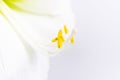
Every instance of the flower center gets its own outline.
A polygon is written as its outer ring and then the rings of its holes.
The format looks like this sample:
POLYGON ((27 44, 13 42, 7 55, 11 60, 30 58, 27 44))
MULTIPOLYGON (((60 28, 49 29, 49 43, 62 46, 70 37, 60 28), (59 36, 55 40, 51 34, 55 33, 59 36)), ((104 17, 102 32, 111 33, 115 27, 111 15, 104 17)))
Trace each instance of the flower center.
MULTIPOLYGON (((62 48, 63 44, 65 41, 65 40, 62 29, 61 28, 58 32, 58 33, 57 37, 52 40, 52 42, 57 42, 57 44, 58 48, 62 48)), ((66 25, 64 25, 64 32, 66 35, 70 32, 69 31, 66 25)), ((70 41, 73 45, 74 41, 74 39, 73 35, 70 39, 70 41)))

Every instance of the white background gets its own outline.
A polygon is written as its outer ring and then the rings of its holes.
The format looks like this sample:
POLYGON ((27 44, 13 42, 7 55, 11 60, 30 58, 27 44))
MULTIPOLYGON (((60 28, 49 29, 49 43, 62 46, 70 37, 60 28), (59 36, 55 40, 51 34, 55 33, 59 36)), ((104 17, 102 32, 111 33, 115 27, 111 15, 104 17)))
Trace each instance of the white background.
POLYGON ((73 0, 73 9, 75 13, 77 21, 77 24, 78 32, 76 36, 76 44, 72 46, 72 47, 61 53, 62 54, 51 59, 51 68, 49 74, 49 80, 120 80, 120 0, 73 0))

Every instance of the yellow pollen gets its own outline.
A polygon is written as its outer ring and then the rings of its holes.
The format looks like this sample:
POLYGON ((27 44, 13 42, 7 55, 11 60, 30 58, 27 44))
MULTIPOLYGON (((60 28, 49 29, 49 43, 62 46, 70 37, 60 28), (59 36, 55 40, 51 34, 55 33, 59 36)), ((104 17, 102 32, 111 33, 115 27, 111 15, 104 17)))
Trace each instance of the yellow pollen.
POLYGON ((70 42, 73 44, 75 42, 74 37, 71 37, 70 42))
POLYGON ((60 37, 63 43, 65 40, 63 36, 60 37))
POLYGON ((58 48, 61 48, 64 41, 64 39, 63 34, 61 28, 58 33, 58 48))
POLYGON ((63 35, 61 28, 58 32, 58 36, 51 41, 53 42, 57 42, 58 44, 58 48, 62 48, 63 43, 65 40, 63 36, 63 35))
POLYGON ((62 35, 62 30, 60 29, 58 33, 58 37, 61 37, 62 35))
POLYGON ((63 43, 65 40, 63 36, 62 30, 59 30, 58 34, 58 38, 61 38, 63 43))
MULTIPOLYGON (((58 48, 62 48, 63 44, 65 40, 63 34, 62 30, 61 28, 58 32, 57 37, 56 37, 52 40, 50 41, 54 42, 58 42, 57 43, 58 48)), ((66 25, 64 25, 64 30, 65 34, 68 34, 68 29, 66 25)), ((73 35, 70 39, 70 43, 73 43, 71 44, 75 43, 74 37, 73 35)))
POLYGON ((69 34, 67 33, 69 32, 67 26, 65 24, 64 27, 65 34, 69 34))
POLYGON ((58 48, 61 48, 63 43, 61 38, 59 36, 58 41, 58 48))
POLYGON ((57 42, 58 38, 57 37, 53 39, 52 42, 57 42))

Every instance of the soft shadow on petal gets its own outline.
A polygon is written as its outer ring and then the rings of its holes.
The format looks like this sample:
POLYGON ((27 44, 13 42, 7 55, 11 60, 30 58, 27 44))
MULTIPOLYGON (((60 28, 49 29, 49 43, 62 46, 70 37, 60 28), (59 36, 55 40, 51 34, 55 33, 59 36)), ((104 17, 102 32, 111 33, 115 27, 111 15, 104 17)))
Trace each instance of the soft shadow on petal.
POLYGON ((23 68, 28 65, 28 64, 30 60, 29 55, 26 50, 23 44, 19 38, 16 34, 10 26, 9 28, 9 26, 0 15, 0 20, 1 24, 0 29, 1 27, 0 32, 0 55, 1 55, 0 57, 2 58, 2 62, 0 62, 0 65, 3 61, 3 68, 4 66, 3 70, 5 73, 6 74, 11 75, 15 73, 17 71, 22 69, 20 68, 23 68))
POLYGON ((48 51, 49 53, 50 51, 50 54, 54 53, 58 53, 56 52, 61 50, 63 49, 58 49, 57 45, 51 42, 52 39, 57 36, 59 30, 64 28, 64 24, 66 24, 69 30, 69 32, 66 36, 64 32, 64 35, 65 38, 68 42, 69 44, 69 37, 70 37, 75 26, 74 20, 74 16, 70 15, 53 17, 41 16, 26 14, 17 13, 15 12, 16 13, 13 12, 15 20, 21 25, 23 26, 16 26, 16 30, 24 37, 24 39, 32 45, 32 47, 37 48, 39 51, 39 48, 42 48, 48 51))
POLYGON ((33 52, 33 51, 29 44, 28 44, 18 36, 12 27, 7 22, 4 18, 4 17, 0 15, 0 20, 1 24, 0 29, 1 27, 0 32, 0 75, 4 75, 0 77, 1 80, 6 80, 8 79, 15 80, 10 78, 16 78, 18 80, 22 80, 24 78, 27 80, 33 80, 33 79, 35 76, 40 79, 45 78, 46 78, 47 72, 48 74, 49 64, 49 57, 45 55, 41 55, 48 52, 41 49, 40 48, 39 52, 33 52), (32 75, 30 74, 35 75, 30 77, 29 75, 32 75), (28 79, 29 78, 31 79, 28 79))

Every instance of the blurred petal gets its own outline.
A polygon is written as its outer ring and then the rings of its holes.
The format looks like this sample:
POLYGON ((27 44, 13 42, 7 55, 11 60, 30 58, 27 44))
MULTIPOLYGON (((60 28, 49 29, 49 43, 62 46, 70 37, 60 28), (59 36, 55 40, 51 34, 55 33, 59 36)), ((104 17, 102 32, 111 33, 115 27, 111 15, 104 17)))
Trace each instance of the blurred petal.
MULTIPOLYGON (((69 5, 69 0, 53 0, 50 2, 46 2, 49 0, 29 0, 19 1, 9 0, 9 1, 8 5, 14 3, 17 7, 26 11, 30 11, 36 13, 44 14, 46 13, 53 16, 49 16, 35 15, 26 13, 22 13, 13 11, 7 6, 4 4, 3 3, 4 8, 3 6, 4 9, 2 10, 9 22, 13 24, 14 25, 10 27, 13 27, 19 35, 35 49, 39 51, 40 47, 41 48, 48 51, 50 55, 53 54, 51 55, 55 54, 65 48, 66 48, 65 46, 61 49, 58 49, 57 45, 56 44, 51 42, 51 41, 57 34, 59 30, 63 28, 64 30, 64 25, 68 26, 69 32, 68 34, 64 36, 66 40, 65 41, 63 45, 65 45, 68 43, 71 37, 72 35, 73 37, 73 32, 75 25, 74 20, 74 16, 71 11, 71 7, 69 5), (54 11, 56 15, 56 11, 58 11, 57 14, 57 15, 58 16, 54 15, 54 11), (38 6, 41 4, 43 6, 38 6), (54 8, 50 7, 53 6, 54 6, 54 8), (58 7, 60 8, 57 8, 58 7), (46 11, 48 12, 45 12, 46 11)), ((6 2, 7 4, 7 0, 3 0, 6 2)))
MULTIPOLYGON (((25 40, 28 40, 26 41, 30 43, 28 44, 31 44, 35 49, 40 50, 38 49, 42 48, 46 50, 52 54, 56 54, 58 52, 62 50, 63 49, 58 49, 57 45, 56 44, 51 42, 52 39, 57 35, 59 30, 63 28, 64 28, 64 24, 66 24, 68 26, 69 32, 68 34, 64 36, 66 40, 65 43, 65 44, 69 42, 70 38, 73 34, 72 33, 74 29, 75 25, 74 20, 74 16, 70 15, 72 16, 61 17, 63 16, 55 17, 47 17, 43 16, 31 15, 15 13, 13 13, 14 15, 14 19, 22 26, 16 26, 16 30, 20 33, 25 40)), ((62 47, 65 48, 65 47, 66 46, 62 47)))
POLYGON ((7 5, 13 9, 18 10, 16 11, 21 11, 37 14, 52 15, 67 14, 67 13, 72 11, 71 10, 70 0, 4 0, 4 1, 7 5))
POLYGON ((48 74, 49 64, 49 56, 41 55, 48 52, 39 48, 39 52, 34 52, 32 48, 31 48, 29 44, 28 44, 24 41, 21 38, 16 32, 13 28, 11 24, 7 24, 9 23, 7 22, 5 17, 2 16, 4 15, 0 15, 0 20, 1 24, 0 29, 1 27, 0 32, 0 73, 1 77, 0 75, 0 80, 31 80, 37 79, 42 80, 46 80, 48 74), (33 74, 32 75, 32 76, 29 75, 33 74))
POLYGON ((1 63, 3 68, 0 68, 0 74, 4 74, 5 71, 5 75, 7 72, 7 75, 11 75, 14 74, 14 73, 27 65, 28 62, 29 64, 29 53, 28 55, 25 47, 18 36, 11 27, 10 28, 8 23, 6 23, 6 22, 2 17, 0 14, 0 23, 1 21, 0 28, 1 28, 0 31, 0 65, 1 63))

